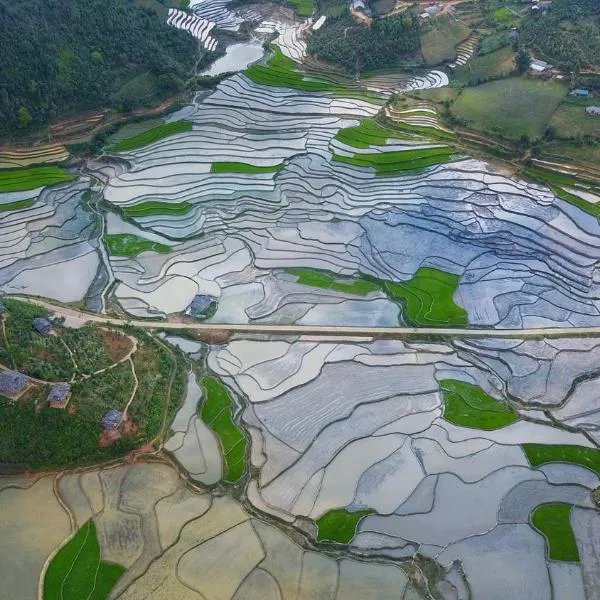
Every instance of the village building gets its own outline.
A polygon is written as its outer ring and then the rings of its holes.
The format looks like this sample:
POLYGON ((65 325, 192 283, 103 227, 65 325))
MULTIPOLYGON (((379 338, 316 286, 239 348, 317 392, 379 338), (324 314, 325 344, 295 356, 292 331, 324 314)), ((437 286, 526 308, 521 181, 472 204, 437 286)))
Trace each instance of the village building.
POLYGON ((571 97, 572 96, 579 97, 588 97, 591 95, 590 91, 584 88, 577 88, 570 92, 571 97))
POLYGON ((47 318, 37 317, 33 319, 32 324, 35 330, 42 335, 47 335, 51 333, 53 329, 51 322, 47 318))
POLYGON ((544 61, 536 59, 532 59, 530 62, 530 67, 531 71, 535 74, 542 74, 548 71, 552 68, 552 65, 544 61))
POLYGON ((47 399, 48 405, 53 408, 64 409, 67 405, 69 401, 71 393, 71 386, 67 383, 59 383, 51 386, 47 399))
POLYGON ((591 115, 596 116, 600 116, 600 106, 589 106, 587 107, 586 108, 586 112, 591 115))
POLYGON ((31 384, 31 379, 22 373, 8 369, 4 369, 0 371, 0 394, 8 397, 12 399, 18 399, 31 384))
POLYGON ((217 299, 213 296, 204 294, 197 294, 193 299, 186 311, 186 315, 203 317, 217 299))
POLYGON ((100 424, 104 430, 109 430, 113 431, 118 428, 123 418, 123 412, 113 409, 108 410, 101 420, 100 424))

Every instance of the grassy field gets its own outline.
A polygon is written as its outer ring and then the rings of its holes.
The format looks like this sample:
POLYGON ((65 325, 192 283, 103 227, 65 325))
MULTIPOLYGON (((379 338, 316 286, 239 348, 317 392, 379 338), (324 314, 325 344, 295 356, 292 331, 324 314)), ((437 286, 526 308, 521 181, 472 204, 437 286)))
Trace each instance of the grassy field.
POLYGON ((20 210, 24 209, 29 208, 35 204, 37 198, 30 198, 24 200, 12 202, 10 203, 0 204, 0 212, 4 212, 20 210))
POLYGON ((299 268, 288 268, 284 271, 298 277, 297 282, 301 284, 321 288, 332 289, 338 291, 361 296, 365 296, 373 292, 381 290, 381 285, 376 281, 364 278, 360 276, 349 278, 341 277, 333 273, 307 268, 297 267, 299 268))
POLYGON ((492 52, 474 57, 470 63, 470 81, 474 83, 488 79, 505 77, 511 74, 515 69, 515 58, 516 54, 511 47, 505 47, 492 52))
POLYGON ((119 565, 103 562, 100 555, 100 549, 97 539, 96 527, 91 519, 86 523, 68 543, 60 549, 49 564, 44 581, 44 600, 105 600, 121 576, 125 572, 125 568, 119 565))
POLYGON ((569 162, 578 162, 593 166, 600 167, 600 142, 590 143, 578 143, 571 141, 567 142, 563 141, 556 141, 542 145, 540 149, 541 156, 551 160, 569 162))
POLYGON ((333 160, 347 164, 364 167, 375 167, 377 175, 382 175, 389 176, 404 172, 423 168, 437 164, 448 162, 455 156, 455 149, 452 147, 443 147, 441 148, 427 148, 423 149, 388 152, 378 152, 370 154, 355 154, 351 157, 335 154, 333 156, 333 160))
POLYGON ((76 177, 68 171, 62 168, 55 166, 39 166, 25 168, 0 170, 0 193, 32 190, 44 186, 49 186, 67 182, 74 180, 76 177))
POLYGON ((385 103, 376 92, 362 91, 356 88, 341 85, 330 81, 311 79, 307 80, 302 73, 296 70, 297 64, 291 59, 283 55, 279 47, 272 47, 274 53, 267 62, 267 66, 259 65, 252 65, 244 73, 255 83, 269 86, 284 87, 305 91, 322 92, 328 92, 341 97, 362 99, 379 104, 385 103))
POLYGON ((545 537, 548 556, 551 560, 573 562, 579 562, 580 559, 575 537, 570 523, 571 505, 562 503, 546 503, 535 508, 531 515, 531 524, 545 537))
POLYGON ((427 65, 434 66, 449 60, 453 60, 456 56, 456 46, 463 41, 469 36, 470 32, 469 28, 455 20, 445 16, 439 16, 433 20, 421 38, 421 51, 427 65))
POLYGON ((474 87, 465 89, 451 108, 453 115, 466 123, 469 127, 506 138, 519 140, 524 134, 531 140, 536 140, 542 137, 547 124, 555 110, 567 93, 567 87, 561 84, 523 77, 514 77, 487 83, 474 87))
POLYGON ((347 509, 343 508, 329 511, 317 520, 317 541, 330 541, 337 542, 341 544, 347 544, 352 540, 356 533, 357 526, 361 519, 375 511, 369 509, 350 512, 347 509))
POLYGON ((232 483, 237 482, 244 474, 246 470, 246 452, 247 440, 241 431, 233 421, 233 403, 228 391, 218 380, 212 377, 207 377, 202 380, 204 395, 200 415, 202 419, 215 433, 219 439, 223 451, 224 465, 224 479, 232 483))
POLYGON ((534 444, 523 444, 523 449, 530 464, 535 467, 546 464, 560 462, 580 465, 589 469, 600 475, 600 450, 574 445, 556 445, 534 444))
POLYGON ((192 130, 192 122, 181 120, 159 125, 132 137, 121 140, 111 147, 109 150, 113 152, 122 152, 137 149, 148 145, 167 137, 177 134, 187 132, 192 130))
POLYGON ((520 419, 516 414, 477 386, 457 380, 444 380, 440 382, 444 400, 444 419, 456 425, 489 431, 504 427, 520 419))
POLYGON ((269 166, 258 166, 241 162, 217 162, 211 164, 211 172, 216 173, 270 173, 277 172, 282 169, 282 164, 280 164, 269 166))
POLYGON ((315 9, 314 0, 286 0, 285 4, 289 4, 294 7, 296 14, 301 17, 310 17, 315 9))
POLYGON ((124 207, 123 211, 125 215, 131 218, 155 215, 174 215, 181 216, 186 214, 193 209, 193 205, 187 202, 174 203, 155 201, 148 201, 128 207, 124 207))
POLYGON ((453 296, 458 286, 459 277, 433 268, 425 267, 420 267, 411 279, 403 283, 385 282, 385 290, 393 301, 400 302, 404 307, 404 313, 409 323, 419 326, 453 326, 462 327, 468 324, 467 312, 461 307, 455 304, 453 296))
MULTIPOLYGON (((564 101, 554 113, 550 121, 550 127, 552 127, 557 138, 564 139, 591 138, 596 139, 600 139, 600 115, 589 115, 586 111, 586 104, 569 101, 564 101)), ((596 104, 600 104, 600 100, 596 104)))
POLYGON ((109 234, 104 236, 104 240, 108 248, 110 254, 122 256, 136 256, 142 252, 147 251, 153 251, 161 253, 168 253, 172 250, 169 246, 144 239, 132 234, 109 234))

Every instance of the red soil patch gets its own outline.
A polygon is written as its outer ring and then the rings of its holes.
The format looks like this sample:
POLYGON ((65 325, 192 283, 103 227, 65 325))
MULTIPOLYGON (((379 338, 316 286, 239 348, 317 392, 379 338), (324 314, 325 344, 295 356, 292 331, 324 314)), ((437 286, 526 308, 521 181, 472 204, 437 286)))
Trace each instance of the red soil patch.
POLYGON ((133 344, 131 340, 120 332, 112 330, 99 329, 100 332, 103 337, 106 351, 108 355, 113 363, 120 361, 131 351, 133 344))

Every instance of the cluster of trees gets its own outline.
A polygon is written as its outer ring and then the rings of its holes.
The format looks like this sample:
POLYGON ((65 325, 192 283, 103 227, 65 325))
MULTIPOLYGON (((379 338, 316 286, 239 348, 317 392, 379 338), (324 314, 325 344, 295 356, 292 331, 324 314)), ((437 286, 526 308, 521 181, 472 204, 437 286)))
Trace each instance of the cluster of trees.
POLYGON ((308 40, 308 51, 319 58, 339 64, 349 73, 356 73, 363 70, 371 70, 394 67, 400 65, 402 60, 417 53, 420 47, 419 37, 420 29, 418 20, 409 14, 398 14, 374 20, 370 26, 357 23, 347 11, 342 16, 329 19, 323 27, 311 35, 308 40))
POLYGON ((153 10, 141 8, 132 0, 31 0, 27 2, 0 0, 0 135, 39 127, 72 111, 93 109, 114 105, 117 101, 117 92, 123 84, 139 73, 151 73, 159 94, 165 96, 182 88, 196 61, 199 46, 193 37, 164 23, 153 10))
POLYGON ((534 17, 521 29, 521 42, 524 46, 532 48, 539 52, 542 56, 556 66, 566 71, 572 71, 576 72, 583 68, 596 67, 600 66, 600 2, 596 0, 555 0, 547 14, 534 17))

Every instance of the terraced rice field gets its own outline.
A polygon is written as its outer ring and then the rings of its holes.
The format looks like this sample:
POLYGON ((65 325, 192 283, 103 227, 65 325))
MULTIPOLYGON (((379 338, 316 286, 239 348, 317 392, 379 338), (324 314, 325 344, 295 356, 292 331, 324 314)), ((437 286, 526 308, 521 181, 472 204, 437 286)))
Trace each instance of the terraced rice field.
POLYGON ((123 139, 119 141, 110 147, 111 152, 121 152, 128 151, 140 148, 156 142, 159 140, 175 134, 191 131, 192 127, 192 123, 182 120, 162 124, 147 130, 135 136, 123 139))
POLYGON ((68 182, 75 179, 74 175, 62 168, 53 166, 45 167, 31 167, 20 169, 12 169, 0 170, 0 194, 13 192, 28 191, 44 187, 68 182))
POLYGON ((115 234, 105 236, 104 240, 108 247, 110 254, 124 256, 136 256, 142 252, 151 251, 162 253, 167 253, 171 250, 169 246, 141 238, 131 234, 115 234))

